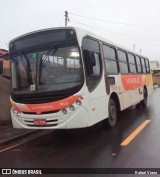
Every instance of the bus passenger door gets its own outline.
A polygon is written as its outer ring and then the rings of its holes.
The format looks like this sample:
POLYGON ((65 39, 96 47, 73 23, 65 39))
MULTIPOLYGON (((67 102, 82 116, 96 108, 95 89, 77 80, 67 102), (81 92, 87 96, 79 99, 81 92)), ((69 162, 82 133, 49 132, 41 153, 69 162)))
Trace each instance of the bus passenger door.
POLYGON ((100 46, 98 42, 99 41, 93 40, 87 37, 83 39, 83 54, 85 69, 86 80, 86 84, 88 91, 88 102, 87 109, 89 112, 89 125, 92 125, 107 117, 108 109, 108 104, 107 106, 108 100, 107 102, 108 97, 106 97, 106 93, 105 80, 104 76, 102 73, 102 63, 101 59, 100 46))

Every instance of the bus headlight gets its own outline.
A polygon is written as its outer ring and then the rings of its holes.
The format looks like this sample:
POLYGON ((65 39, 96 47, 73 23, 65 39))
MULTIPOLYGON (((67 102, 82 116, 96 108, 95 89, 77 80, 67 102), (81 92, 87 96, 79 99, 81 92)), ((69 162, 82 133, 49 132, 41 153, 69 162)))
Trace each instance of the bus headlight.
POLYGON ((83 104, 82 103, 81 100, 77 99, 79 100, 76 100, 76 104, 79 105, 83 104))
POLYGON ((66 109, 62 109, 62 113, 65 114, 67 114, 67 110, 66 109))
POLYGON ((14 108, 12 109, 13 113, 14 114, 19 117, 20 117, 21 113, 16 110, 14 108))
POLYGON ((74 109, 76 108, 72 105, 68 108, 72 111, 76 110, 74 109))
POLYGON ((17 112, 17 116, 20 117, 20 112, 17 112))
POLYGON ((17 110, 13 109, 13 112, 16 116, 18 112, 17 111, 17 110))

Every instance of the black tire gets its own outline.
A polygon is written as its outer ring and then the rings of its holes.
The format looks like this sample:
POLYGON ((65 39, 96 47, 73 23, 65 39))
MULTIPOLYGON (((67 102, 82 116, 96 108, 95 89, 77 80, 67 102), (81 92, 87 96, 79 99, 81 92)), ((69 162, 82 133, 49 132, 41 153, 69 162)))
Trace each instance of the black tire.
POLYGON ((145 88, 143 92, 144 98, 140 103, 140 105, 144 108, 148 107, 147 106, 147 90, 145 88))
POLYGON ((117 107, 115 101, 111 98, 110 97, 108 108, 109 117, 107 119, 109 127, 111 127, 111 128, 115 126, 117 121, 117 107))
POLYGON ((141 104, 139 102, 136 106, 136 109, 140 109, 141 108, 141 104))

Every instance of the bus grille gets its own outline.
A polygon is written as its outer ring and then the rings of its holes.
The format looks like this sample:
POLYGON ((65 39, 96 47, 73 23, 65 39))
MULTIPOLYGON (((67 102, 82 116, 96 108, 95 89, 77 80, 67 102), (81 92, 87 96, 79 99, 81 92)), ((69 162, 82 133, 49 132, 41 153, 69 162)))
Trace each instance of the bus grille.
POLYGON ((46 124, 44 125, 35 125, 34 123, 34 119, 29 119, 23 118, 23 122, 26 126, 31 127, 54 127, 58 125, 60 123, 64 121, 62 120, 55 119, 51 119, 47 120, 46 118, 46 124))
POLYGON ((44 125, 36 125, 32 124, 34 125, 28 125, 26 126, 33 127, 53 127, 59 125, 57 124, 52 124, 46 125, 48 124, 44 125))
MULTIPOLYGON (((51 114, 59 112, 61 110, 56 110, 54 111, 49 111, 43 112, 40 114, 51 114)), ((37 115, 37 113, 35 112, 23 112, 23 114, 33 115, 37 115)))

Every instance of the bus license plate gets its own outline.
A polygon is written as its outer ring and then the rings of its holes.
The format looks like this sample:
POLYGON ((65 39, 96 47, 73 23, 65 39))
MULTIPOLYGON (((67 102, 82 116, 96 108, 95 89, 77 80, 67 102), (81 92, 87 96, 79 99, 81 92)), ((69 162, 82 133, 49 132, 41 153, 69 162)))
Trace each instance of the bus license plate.
POLYGON ((34 125, 45 125, 46 123, 46 119, 34 119, 34 125))

